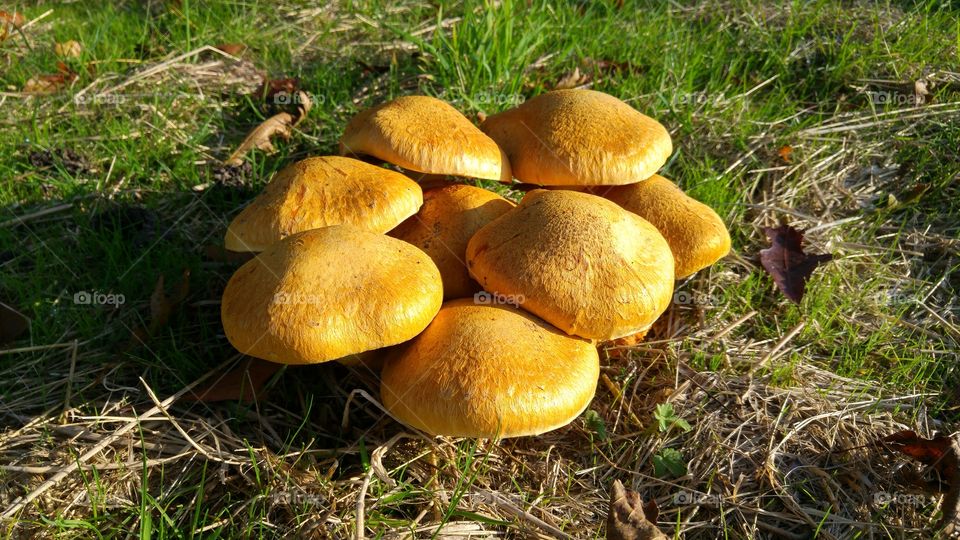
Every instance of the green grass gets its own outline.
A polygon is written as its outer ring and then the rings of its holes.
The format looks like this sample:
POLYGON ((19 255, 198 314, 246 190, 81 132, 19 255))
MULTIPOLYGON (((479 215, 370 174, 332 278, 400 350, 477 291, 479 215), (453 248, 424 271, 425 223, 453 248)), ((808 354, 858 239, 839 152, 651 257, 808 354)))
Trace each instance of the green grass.
MULTIPOLYGON (((0 113, 0 297, 32 319, 30 333, 8 348, 81 341, 73 405, 89 414, 127 392, 137 403, 140 376, 164 399, 233 354, 220 328, 218 298, 234 267, 205 258, 203 246, 221 244, 226 224, 278 169, 298 158, 334 153, 345 120, 362 108, 404 93, 424 93, 445 98, 470 117, 493 113, 547 90, 574 67, 593 75, 592 88, 613 94, 669 126, 676 150, 663 172, 724 217, 738 253, 682 285, 711 298, 701 315, 678 308, 692 335, 673 346, 695 369, 743 374, 750 367, 708 336, 752 310, 759 312, 727 337, 738 342, 775 342, 801 322, 807 324, 769 368, 775 385, 796 385, 795 366, 804 363, 876 384, 891 393, 939 392, 957 385, 957 224, 960 217, 960 125, 956 115, 892 122, 852 132, 812 137, 803 131, 850 116, 897 112, 903 103, 874 104, 868 91, 889 91, 900 97, 920 77, 934 77, 932 103, 958 102, 958 82, 943 82, 960 54, 958 16, 942 2, 853 3, 830 0, 782 4, 742 0, 721 4, 618 2, 406 4, 394 9, 382 2, 344 2, 326 9, 314 2, 49 2, 13 4, 29 21, 52 9, 51 14, 0 44, 3 95, 0 113), (275 110, 260 99, 198 78, 184 66, 117 92, 118 102, 73 102, 80 89, 111 87, 136 71, 200 46, 242 42, 249 48, 242 56, 273 78, 297 77, 318 102, 290 141, 279 141, 276 155, 253 152, 245 186, 220 185, 213 179, 219 164, 250 130, 275 110), (751 259, 766 244, 758 226, 787 220, 808 228, 818 225, 776 209, 793 209, 823 221, 859 218, 809 235, 815 250, 835 252, 836 260, 817 271, 800 305, 787 302, 751 259), (190 296, 147 346, 129 347, 132 328, 149 324, 150 294, 162 274, 169 290, 185 268, 190 270, 190 296), (79 77, 53 95, 25 97, 18 93, 32 76, 57 73, 53 42, 80 41, 82 57, 64 61, 79 77), (898 174, 859 193, 842 189, 866 167, 898 165, 898 174), (152 228, 135 219, 126 230, 100 214, 108 208, 145 207, 156 220, 152 228), (122 294, 127 301, 115 309, 73 304, 80 290, 122 294), (76 152, 86 163, 85 170, 73 170, 56 158, 40 168, 29 157, 42 150, 76 152), (922 183, 930 187, 918 201, 890 210, 875 204, 922 183), (6 221, 66 202, 73 207, 17 225, 6 221), (928 302, 949 324, 937 320, 913 301, 930 293, 928 302), (795 147, 789 165, 776 154, 783 145, 795 147), (900 81, 907 86, 879 86, 866 80, 900 81)), ((260 521, 300 522, 317 507, 303 501, 279 517, 269 497, 280 488, 274 469, 255 459, 241 476, 261 491, 257 503, 235 488, 213 497, 207 488, 219 465, 145 467, 123 506, 92 505, 80 518, 32 509, 25 521, 66 535, 114 537, 131 530, 143 537, 271 536, 279 530, 260 521)), ((345 400, 342 368, 320 367, 275 382, 274 393, 287 411, 304 416, 280 435, 278 454, 314 446, 332 451, 285 468, 318 471, 338 459, 328 478, 310 478, 325 490, 371 466, 356 453, 356 433, 338 428, 345 400)), ((0 402, 13 402, 18 415, 35 416, 62 401, 64 388, 47 379, 26 399, 16 380, 43 381, 49 371, 63 378, 61 353, 35 352, 0 355, 0 402)), ((375 482, 370 495, 387 497, 366 516, 369 530, 379 534, 409 526, 429 501, 440 504, 421 478, 406 478, 400 466, 395 491, 375 482)), ((442 520, 472 520, 510 529, 498 518, 468 514, 457 503, 462 483, 487 482, 491 465, 473 443, 462 443, 440 472, 460 471, 447 506, 434 509, 442 520)), ((226 424, 239 431, 262 412, 257 407, 194 407, 202 415, 227 414, 226 424)), ((937 419, 955 422, 960 398, 950 390, 928 401, 937 419)), ((82 490, 103 496, 95 470, 83 473, 82 490)), ((207 53, 184 61, 194 65, 217 58, 207 53)), ((525 478, 514 489, 532 501, 525 478)), ((63 440, 53 436, 43 444, 54 450, 63 440)), ((0 472, 0 485, 13 481, 13 473, 0 472)), ((571 531, 585 528, 571 516, 571 531)), ((22 422, 5 417, 12 430, 22 422)))

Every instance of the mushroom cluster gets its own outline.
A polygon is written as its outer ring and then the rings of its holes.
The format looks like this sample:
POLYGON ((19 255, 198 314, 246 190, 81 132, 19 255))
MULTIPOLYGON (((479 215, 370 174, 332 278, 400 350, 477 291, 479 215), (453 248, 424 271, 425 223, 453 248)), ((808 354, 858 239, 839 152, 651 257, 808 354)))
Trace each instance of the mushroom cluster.
POLYGON ((340 141, 341 156, 314 157, 293 164, 277 173, 262 193, 231 222, 226 235, 227 249, 258 253, 231 277, 224 293, 221 313, 226 336, 240 352, 278 363, 361 362, 382 367, 381 396, 384 406, 399 421, 433 435, 497 438, 539 434, 566 425, 582 413, 594 396, 599 376, 599 343, 642 336, 671 303, 675 281, 712 264, 730 251, 729 234, 718 214, 657 174, 672 152, 671 136, 661 124, 611 95, 589 90, 561 90, 543 94, 484 120, 478 128, 448 103, 428 96, 405 96, 361 112, 349 122, 340 141), (498 194, 457 179, 483 179, 537 186, 516 204, 498 194))

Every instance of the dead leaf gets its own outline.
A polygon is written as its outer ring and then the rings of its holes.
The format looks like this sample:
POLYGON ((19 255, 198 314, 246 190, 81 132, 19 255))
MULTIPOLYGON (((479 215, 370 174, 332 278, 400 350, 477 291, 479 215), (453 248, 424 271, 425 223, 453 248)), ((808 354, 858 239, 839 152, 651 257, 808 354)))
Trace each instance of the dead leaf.
POLYGON ((287 141, 291 137, 294 118, 291 114, 284 112, 271 117, 251 131, 239 146, 223 164, 228 165, 238 165, 242 163, 245 155, 254 148, 265 151, 269 154, 276 152, 271 140, 275 135, 287 141))
POLYGON ((224 374, 215 381, 184 396, 183 399, 190 401, 210 402, 227 401, 238 401, 250 403, 260 399, 264 394, 264 387, 271 377, 281 369, 283 365, 255 358, 249 358, 236 368, 224 374))
POLYGON ((921 105, 927 103, 931 94, 931 93, 928 87, 928 80, 920 79, 914 82, 914 99, 916 105, 921 105))
POLYGON ((776 228, 763 228, 772 247, 760 251, 760 260, 763 267, 772 277, 777 286, 786 297, 795 303, 799 303, 804 295, 806 283, 813 271, 821 264, 831 260, 834 257, 830 254, 805 254, 802 245, 804 233, 788 225, 783 225, 776 228))
POLYGON ((80 58, 82 51, 82 47, 80 43, 74 40, 69 40, 62 43, 55 43, 55 53, 58 57, 65 58, 80 58))
POLYGON ((667 536, 659 530, 655 524, 658 518, 659 512, 656 502, 652 500, 644 504, 638 493, 625 489, 623 485, 619 480, 615 480, 612 487, 610 506, 608 515, 606 536, 607 540, 668 540, 667 536))
POLYGON ((292 128, 298 124, 308 113, 312 106, 312 102, 306 92, 298 91, 295 97, 295 101, 297 105, 297 115, 284 112, 279 113, 269 118, 249 133, 239 146, 223 164, 228 165, 240 165, 248 152, 256 148, 271 154, 276 151, 271 140, 275 136, 288 140, 292 134, 292 128))
POLYGON ((783 145, 785 146, 780 147, 777 152, 779 156, 784 162, 788 164, 792 162, 791 158, 793 150, 792 146, 788 145, 783 145))
MULTIPOLYGON (((930 439, 923 438, 914 432, 907 430, 889 435, 880 440, 880 444, 897 451, 933 469, 939 476, 939 483, 948 486, 941 504, 942 517, 934 529, 941 530, 945 537, 955 534, 960 531, 960 474, 960 441, 953 437, 940 435, 930 439)), ((943 491, 941 486, 933 486, 933 491, 938 492, 943 491)))
POLYGON ((238 56, 242 54, 246 49, 246 45, 239 43, 225 43, 214 46, 215 48, 233 56, 238 56))
POLYGON ((36 94, 49 94, 54 93, 76 80, 78 75, 62 62, 58 62, 57 66, 58 70, 58 74, 46 75, 41 75, 30 78, 25 84, 22 91, 25 93, 36 94))
POLYGON ((150 299, 150 321, 147 327, 139 326, 134 330, 130 346, 133 347, 139 344, 144 344, 160 330, 167 325, 171 316, 189 294, 189 283, 190 273, 189 269, 184 269, 180 281, 174 285, 172 293, 167 295, 165 289, 165 280, 162 274, 158 279, 150 299))
POLYGON ((12 307, 4 303, 0 302, 0 344, 4 344, 15 340, 29 328, 30 323, 30 319, 25 316, 12 307))
POLYGON ((15 12, 12 13, 0 10, 0 43, 6 39, 12 34, 14 30, 22 26, 26 21, 22 14, 15 12))
POLYGON ((273 98, 278 94, 283 93, 291 95, 296 94, 300 89, 300 82, 298 78, 291 78, 273 79, 265 78, 258 93, 264 99, 270 101, 275 101, 273 98))
POLYGON ((558 80, 554 87, 555 90, 566 89, 571 89, 579 87, 587 83, 592 79, 591 75, 582 73, 577 66, 574 70, 566 74, 558 80))

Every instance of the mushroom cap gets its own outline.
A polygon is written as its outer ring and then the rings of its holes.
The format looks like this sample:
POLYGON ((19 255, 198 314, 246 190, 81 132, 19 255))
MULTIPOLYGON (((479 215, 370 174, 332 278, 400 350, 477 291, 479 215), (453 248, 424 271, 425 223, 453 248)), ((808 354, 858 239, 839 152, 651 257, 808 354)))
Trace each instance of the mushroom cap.
POLYGON ((599 356, 592 342, 566 335, 535 317, 515 308, 503 305, 476 305, 468 298, 445 303, 436 318, 424 332, 387 360, 382 371, 381 398, 387 410, 404 423, 433 435, 468 437, 503 438, 540 434, 570 424, 587 406, 594 395, 599 375, 599 356))
POLYGON ((535 97, 512 109, 488 117, 481 127, 507 154, 515 177, 522 182, 544 185, 615 185, 632 183, 649 177, 662 167, 672 151, 671 137, 664 126, 613 96, 592 90, 572 89, 549 92, 535 97))
POLYGON ((428 256, 410 244, 349 225, 338 225, 294 234, 275 244, 237 270, 226 285, 221 306, 221 316, 227 339, 240 352, 278 363, 291 364, 320 363, 404 342, 414 337, 426 327, 440 308, 442 301, 442 285, 439 272, 428 256))
POLYGON ((424 192, 424 203, 418 213, 409 218, 392 231, 390 235, 415 245, 429 255, 439 269, 442 277, 445 299, 462 298, 478 292, 481 288, 470 277, 465 263, 467 244, 476 231, 515 206, 512 202, 490 191, 469 185, 454 184, 424 192))
POLYGON ((520 299, 521 307, 568 333, 599 340, 609 340, 640 332, 648 328, 671 303, 674 280, 674 260, 666 240, 649 222, 605 199, 591 194, 569 191, 534 190, 528 193, 517 207, 488 224, 475 234, 468 244, 467 258, 469 273, 489 292, 520 299))
POLYGON ((509 162, 497 144, 448 103, 429 96, 405 96, 360 112, 349 121, 340 140, 341 154, 368 154, 407 169, 423 173, 469 177, 507 181, 512 179, 509 162))
POLYGON ((350 224, 372 232, 385 233, 416 212, 422 203, 422 190, 416 182, 397 172, 350 158, 335 156, 309 158, 289 165, 277 173, 259 196, 234 218, 226 232, 225 247, 232 251, 262 251, 272 244, 294 233, 339 224, 350 224))
POLYGON ((604 188, 597 193, 645 219, 655 226, 668 242, 675 259, 675 278, 680 279, 711 265, 729 253, 731 246, 731 239, 723 221, 712 208, 690 197, 671 181, 659 175, 654 175, 647 180, 631 185, 604 188))

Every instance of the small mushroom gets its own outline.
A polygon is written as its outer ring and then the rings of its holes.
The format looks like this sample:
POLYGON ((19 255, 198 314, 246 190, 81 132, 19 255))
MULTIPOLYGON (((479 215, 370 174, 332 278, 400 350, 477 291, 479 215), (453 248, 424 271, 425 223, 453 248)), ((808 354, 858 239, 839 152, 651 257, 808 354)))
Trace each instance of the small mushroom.
POLYGON ((340 141, 341 153, 373 156, 408 170, 435 175, 448 175, 507 181, 511 180, 510 166, 503 152, 492 139, 482 132, 456 109, 444 101, 428 96, 405 96, 360 112, 350 120, 340 141))
POLYGON ((277 173, 259 196, 234 218, 226 232, 225 245, 228 250, 243 252, 259 252, 276 242, 294 233, 339 224, 350 224, 372 232, 385 233, 416 212, 422 203, 422 190, 416 183, 402 174, 353 159, 335 156, 309 158, 292 164, 277 173))
POLYGON ((489 117, 481 124, 481 129, 500 145, 507 154, 515 177, 521 182, 549 186, 629 184, 649 177, 662 167, 673 150, 671 138, 664 126, 613 96, 592 90, 571 89, 549 92, 535 97, 514 108, 489 117))
POLYGON ((419 249, 402 241, 347 225, 338 225, 294 234, 271 246, 237 270, 226 285, 221 306, 221 316, 226 336, 234 347, 242 353, 274 362, 288 364, 307 364, 325 362, 404 342, 419 334, 435 316, 442 303, 442 284, 439 272, 430 258, 419 249))
POLYGON ((683 278, 711 265, 729 253, 731 241, 728 231, 721 218, 708 206, 690 197, 671 181, 659 175, 654 175, 647 180, 634 184, 604 188, 597 193, 645 219, 655 226, 668 242, 675 259, 675 274, 677 279, 683 278))
POLYGON ((381 398, 387 410, 402 422, 433 435, 464 437, 503 438, 540 434, 569 424, 585 409, 594 396, 599 375, 599 359, 597 351, 590 341, 568 336, 533 316, 510 306, 477 305, 467 298, 445 303, 437 316, 424 332, 387 359, 382 374, 381 398))
POLYGON ((481 288, 470 278, 465 262, 467 243, 479 229, 515 206, 512 202, 492 192, 468 185, 452 184, 424 192, 424 203, 418 213, 409 218, 392 231, 390 235, 417 246, 431 257, 439 269, 443 280, 445 299, 462 298, 478 292, 481 288))
POLYGON ((569 191, 534 190, 528 193, 517 207, 491 222, 476 233, 467 246, 468 271, 487 291, 519 300, 520 306, 569 334, 600 340, 609 340, 645 331, 670 304, 674 281, 674 259, 666 240, 649 222, 605 199, 591 194, 569 191))

